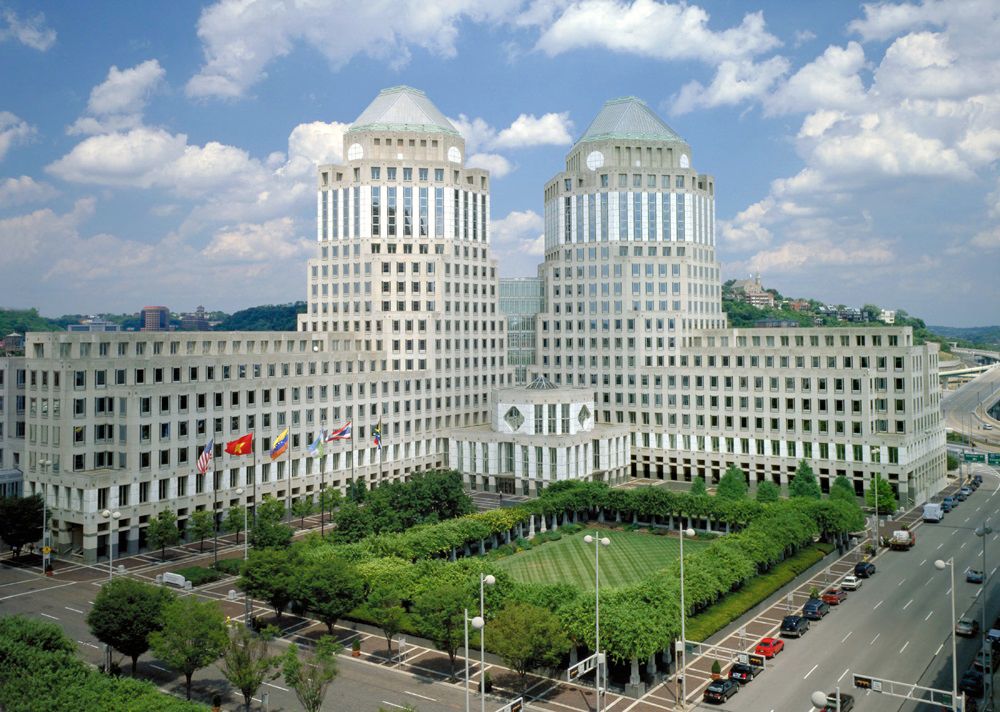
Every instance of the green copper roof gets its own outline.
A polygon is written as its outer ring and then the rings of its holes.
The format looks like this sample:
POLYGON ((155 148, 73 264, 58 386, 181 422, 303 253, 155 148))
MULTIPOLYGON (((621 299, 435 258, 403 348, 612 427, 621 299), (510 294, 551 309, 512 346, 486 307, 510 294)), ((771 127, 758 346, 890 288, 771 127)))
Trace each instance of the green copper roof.
POLYGON ((398 131, 443 133, 459 135, 458 131, 427 97, 424 92, 407 86, 399 86, 383 89, 351 126, 349 131, 398 131))
POLYGON ((625 97, 607 101, 581 138, 578 143, 594 141, 621 139, 630 139, 664 141, 683 141, 683 139, 656 115, 643 101, 636 97, 625 97))

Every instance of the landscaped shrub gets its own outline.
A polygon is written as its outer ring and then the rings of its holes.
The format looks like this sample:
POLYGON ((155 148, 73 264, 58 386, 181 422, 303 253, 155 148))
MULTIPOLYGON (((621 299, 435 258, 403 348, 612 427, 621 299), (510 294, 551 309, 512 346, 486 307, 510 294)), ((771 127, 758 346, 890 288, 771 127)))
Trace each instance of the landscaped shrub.
POLYGON ((212 565, 214 569, 226 575, 239 575, 243 563, 243 559, 220 559, 212 565))
POLYGON ((219 571, 208 568, 197 566, 193 566, 177 570, 173 572, 183 576, 186 580, 190 581, 193 587, 216 581, 223 577, 219 571))

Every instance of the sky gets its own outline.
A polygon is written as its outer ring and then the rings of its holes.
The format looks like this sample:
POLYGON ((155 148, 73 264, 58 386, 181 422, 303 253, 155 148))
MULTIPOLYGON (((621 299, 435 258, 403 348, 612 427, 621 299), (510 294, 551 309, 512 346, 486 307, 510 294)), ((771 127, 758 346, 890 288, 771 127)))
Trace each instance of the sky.
POLYGON ((43 314, 133 312, 148 304, 226 310, 306 298, 306 260, 315 254, 315 166, 341 160, 342 134, 382 88, 404 84, 422 89, 466 137, 468 162, 492 171, 492 246, 502 276, 532 276, 540 262, 544 182, 564 167, 565 156, 607 99, 639 96, 692 146, 692 166, 715 177, 718 253, 726 279, 760 272, 763 283, 785 295, 904 309, 932 324, 963 326, 1000 324, 1000 4, 993 0, 855 3, 822 1, 492 0, 365 0, 223 0, 213 3, 43 3, 0 1, 0 307, 37 307, 43 314))

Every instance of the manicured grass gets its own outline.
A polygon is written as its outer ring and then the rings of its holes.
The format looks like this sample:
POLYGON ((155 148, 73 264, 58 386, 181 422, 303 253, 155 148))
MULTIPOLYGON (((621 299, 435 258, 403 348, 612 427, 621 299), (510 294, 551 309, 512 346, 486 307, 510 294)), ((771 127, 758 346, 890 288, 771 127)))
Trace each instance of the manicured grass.
MULTIPOLYGON (((599 529, 580 532, 501 559, 496 562, 518 581, 544 583, 567 583, 586 588, 594 588, 594 545, 585 545, 583 538, 588 531, 610 538, 611 544, 601 549, 600 564, 601 586, 619 586, 637 582, 645 578, 652 572, 668 565, 679 557, 678 538, 638 532, 599 529)), ((687 539, 685 546, 686 555, 706 546, 708 542, 687 539)))
POLYGON ((687 622, 686 635, 689 640, 703 641, 761 602, 819 561, 833 550, 833 544, 817 543, 803 549, 793 556, 775 566, 766 574, 753 578, 737 591, 726 595, 706 610, 692 617, 687 622))

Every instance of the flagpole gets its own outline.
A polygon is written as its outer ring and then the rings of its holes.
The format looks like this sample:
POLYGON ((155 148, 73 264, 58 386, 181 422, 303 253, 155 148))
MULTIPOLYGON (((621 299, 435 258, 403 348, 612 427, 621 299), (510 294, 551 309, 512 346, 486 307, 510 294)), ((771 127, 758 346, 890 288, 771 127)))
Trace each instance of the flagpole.
POLYGON ((288 457, 287 459, 288 465, 286 495, 286 521, 291 521, 291 500, 292 478, 292 434, 289 427, 287 438, 288 437, 286 449, 288 457))
MULTIPOLYGON (((256 527, 257 512, 256 509, 256 488, 257 484, 256 467, 257 462, 256 453, 256 440, 255 431, 251 431, 253 436, 252 443, 252 468, 251 472, 252 476, 252 502, 254 510, 253 521, 256 527)), ((247 537, 250 532, 246 532, 247 537)))
POLYGON ((321 423, 319 438, 320 446, 324 451, 319 458, 319 467, 321 476, 319 501, 321 510, 321 539, 325 533, 325 523, 324 519, 325 511, 325 501, 324 497, 325 487, 325 471, 323 459, 325 455, 325 447, 326 431, 321 423))
POLYGON ((354 430, 352 421, 351 428, 351 483, 352 487, 356 487, 355 478, 355 463, 356 459, 355 442, 354 430))
POLYGON ((214 437, 212 443, 212 454, 211 452, 213 491, 213 513, 212 511, 214 539, 213 550, 213 560, 217 565, 218 559, 218 510, 217 505, 218 501, 217 494, 216 463, 214 453, 214 437))

